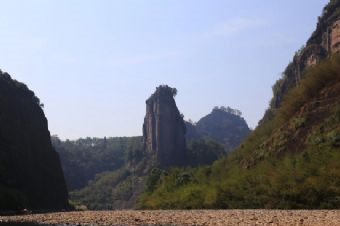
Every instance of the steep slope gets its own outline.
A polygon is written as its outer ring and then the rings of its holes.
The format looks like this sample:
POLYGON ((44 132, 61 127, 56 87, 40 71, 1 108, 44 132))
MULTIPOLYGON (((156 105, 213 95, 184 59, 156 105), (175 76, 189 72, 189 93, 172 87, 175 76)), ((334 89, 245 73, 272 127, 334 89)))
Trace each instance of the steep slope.
POLYGON ((188 140, 192 140, 206 138, 214 140, 224 145, 225 151, 230 151, 236 147, 247 137, 250 132, 250 130, 245 120, 241 116, 241 112, 237 110, 233 109, 229 107, 215 107, 211 113, 201 118, 197 123, 193 124, 189 122, 186 122, 186 126, 187 130, 186 136, 188 140))
POLYGON ((274 97, 270 107, 259 125, 240 146, 226 158, 215 162, 212 166, 193 169, 176 169, 163 173, 155 183, 154 189, 143 194, 139 204, 143 208, 288 208, 340 208, 340 69, 340 57, 338 53, 340 44, 339 16, 340 8, 340 1, 332 0, 325 8, 316 30, 304 49, 298 52, 293 61, 287 68, 284 75, 273 88, 274 97))
POLYGON ((0 72, 0 159, 0 210, 18 209, 22 208, 43 209, 62 209, 67 208, 67 192, 65 183, 58 156, 52 147, 46 119, 38 98, 24 84, 11 79, 7 73, 0 72))
POLYGON ((317 27, 304 47, 303 47, 294 55, 292 62, 288 65, 283 73, 282 78, 279 79, 273 87, 274 96, 271 102, 271 108, 270 110, 278 108, 283 100, 284 96, 289 89, 298 85, 303 76, 305 70, 331 55, 340 51, 340 0, 331 0, 324 8, 322 14, 318 19, 317 27))

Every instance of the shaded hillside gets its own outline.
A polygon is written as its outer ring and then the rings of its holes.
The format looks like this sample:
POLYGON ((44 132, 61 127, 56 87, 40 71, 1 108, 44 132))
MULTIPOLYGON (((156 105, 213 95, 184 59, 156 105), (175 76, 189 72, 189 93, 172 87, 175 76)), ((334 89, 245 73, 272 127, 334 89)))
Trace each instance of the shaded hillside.
POLYGON ((274 96, 269 109, 259 125, 238 148, 226 158, 216 161, 212 166, 200 167, 192 169, 173 169, 167 172, 163 172, 154 183, 153 189, 144 193, 139 202, 141 208, 284 208, 288 209, 335 208, 340 208, 340 69, 340 57, 338 53, 340 44, 340 26, 339 21, 340 1, 332 0, 325 8, 315 31, 305 47, 297 53, 293 61, 287 68, 283 76, 273 88, 274 96))
POLYGON ((192 140, 188 141, 187 147, 188 157, 188 161, 186 162, 186 166, 194 166, 207 165, 211 164, 215 161, 227 155, 227 154, 224 147, 221 143, 219 143, 214 140, 207 138, 202 138, 200 139, 192 140))
POLYGON ((64 209, 68 207, 66 187, 58 155, 51 145, 50 134, 48 130, 47 120, 41 107, 42 105, 39 100, 30 89, 24 84, 12 79, 8 74, 0 72, 0 158, 0 210, 10 210, 23 208, 40 209, 64 209))
POLYGON ((147 161, 140 161, 133 167, 126 165, 119 169, 96 174, 95 178, 88 183, 88 185, 79 190, 75 190, 70 193, 70 197, 74 205, 81 208, 100 210, 109 209, 127 209, 132 208, 135 206, 138 196, 145 190, 145 177, 147 172, 145 170, 147 167, 147 161))
POLYGON ((88 138, 71 141, 70 140, 62 141, 55 136, 52 136, 52 143, 56 150, 60 155, 62 167, 64 172, 67 185, 69 191, 85 187, 89 181, 94 179, 96 174, 108 171, 117 170, 126 164, 127 159, 135 149, 141 149, 142 137, 127 137, 93 138, 88 138))
POLYGON ((129 187, 125 186, 127 190, 121 188, 122 184, 126 184, 125 180, 136 171, 140 172, 140 165, 144 163, 145 159, 143 148, 142 137, 120 137, 98 138, 92 138, 80 139, 73 141, 68 140, 62 141, 55 136, 52 137, 54 147, 60 154, 62 166, 70 193, 70 198, 74 205, 78 207, 85 206, 90 209, 101 209, 124 208, 133 204, 124 202, 130 199, 132 194, 129 187), (118 191, 114 192, 115 188, 118 191))
POLYGON ((210 114, 207 115, 200 119, 197 123, 193 124, 189 122, 186 122, 186 126, 187 130, 186 136, 188 140, 193 140, 205 138, 211 139, 223 144, 226 151, 230 151, 236 147, 247 137, 250 132, 250 130, 245 120, 241 116, 241 112, 237 110, 233 109, 229 107, 215 107, 210 114))

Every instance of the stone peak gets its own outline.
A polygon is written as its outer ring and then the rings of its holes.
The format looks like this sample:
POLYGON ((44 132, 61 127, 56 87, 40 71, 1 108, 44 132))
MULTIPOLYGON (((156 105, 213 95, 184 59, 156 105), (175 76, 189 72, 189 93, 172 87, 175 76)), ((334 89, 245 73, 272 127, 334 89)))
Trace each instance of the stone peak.
POLYGON ((161 85, 157 87, 156 86, 156 91, 148 98, 147 102, 150 101, 154 100, 155 98, 164 97, 173 97, 177 95, 177 89, 175 88, 173 88, 167 85, 161 85))

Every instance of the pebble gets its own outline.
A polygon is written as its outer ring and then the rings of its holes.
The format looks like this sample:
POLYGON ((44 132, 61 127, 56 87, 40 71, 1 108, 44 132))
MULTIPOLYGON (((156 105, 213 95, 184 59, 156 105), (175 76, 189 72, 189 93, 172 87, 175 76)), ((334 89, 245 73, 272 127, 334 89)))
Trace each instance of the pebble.
POLYGON ((340 226, 340 210, 298 210, 294 211, 274 210, 192 210, 188 211, 184 210, 168 210, 144 211, 125 210, 117 211, 94 211, 72 212, 67 212, 43 214, 34 214, 15 216, 0 216, 0 222, 36 222, 40 224, 50 225, 54 224, 66 226, 157 226, 226 226, 232 225, 247 226, 251 225, 262 226, 272 225, 297 226, 340 226))

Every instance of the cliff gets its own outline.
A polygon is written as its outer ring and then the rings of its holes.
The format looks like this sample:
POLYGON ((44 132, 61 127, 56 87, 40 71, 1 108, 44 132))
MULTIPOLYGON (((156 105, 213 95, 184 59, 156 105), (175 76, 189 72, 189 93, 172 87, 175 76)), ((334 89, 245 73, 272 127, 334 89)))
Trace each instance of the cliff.
POLYGON ((24 84, 12 79, 8 74, 0 71, 0 158, 0 210, 13 210, 22 208, 39 209, 65 209, 68 205, 67 196, 67 191, 58 155, 52 147, 46 119, 39 100, 30 89, 24 84))
POLYGON ((183 165, 186 161, 186 152, 185 129, 184 121, 175 103, 174 96, 178 92, 173 88, 165 85, 157 87, 156 91, 146 102, 146 114, 143 126, 144 148, 154 159, 157 165, 164 167, 176 165, 183 165))
POLYGON ((276 110, 280 106, 287 91, 299 84, 305 73, 308 68, 312 67, 329 56, 340 51, 340 0, 331 0, 324 8, 322 14, 318 19, 317 27, 304 47, 301 48, 295 55, 291 63, 286 68, 281 79, 279 79, 273 87, 274 96, 271 102, 271 108, 276 110))

